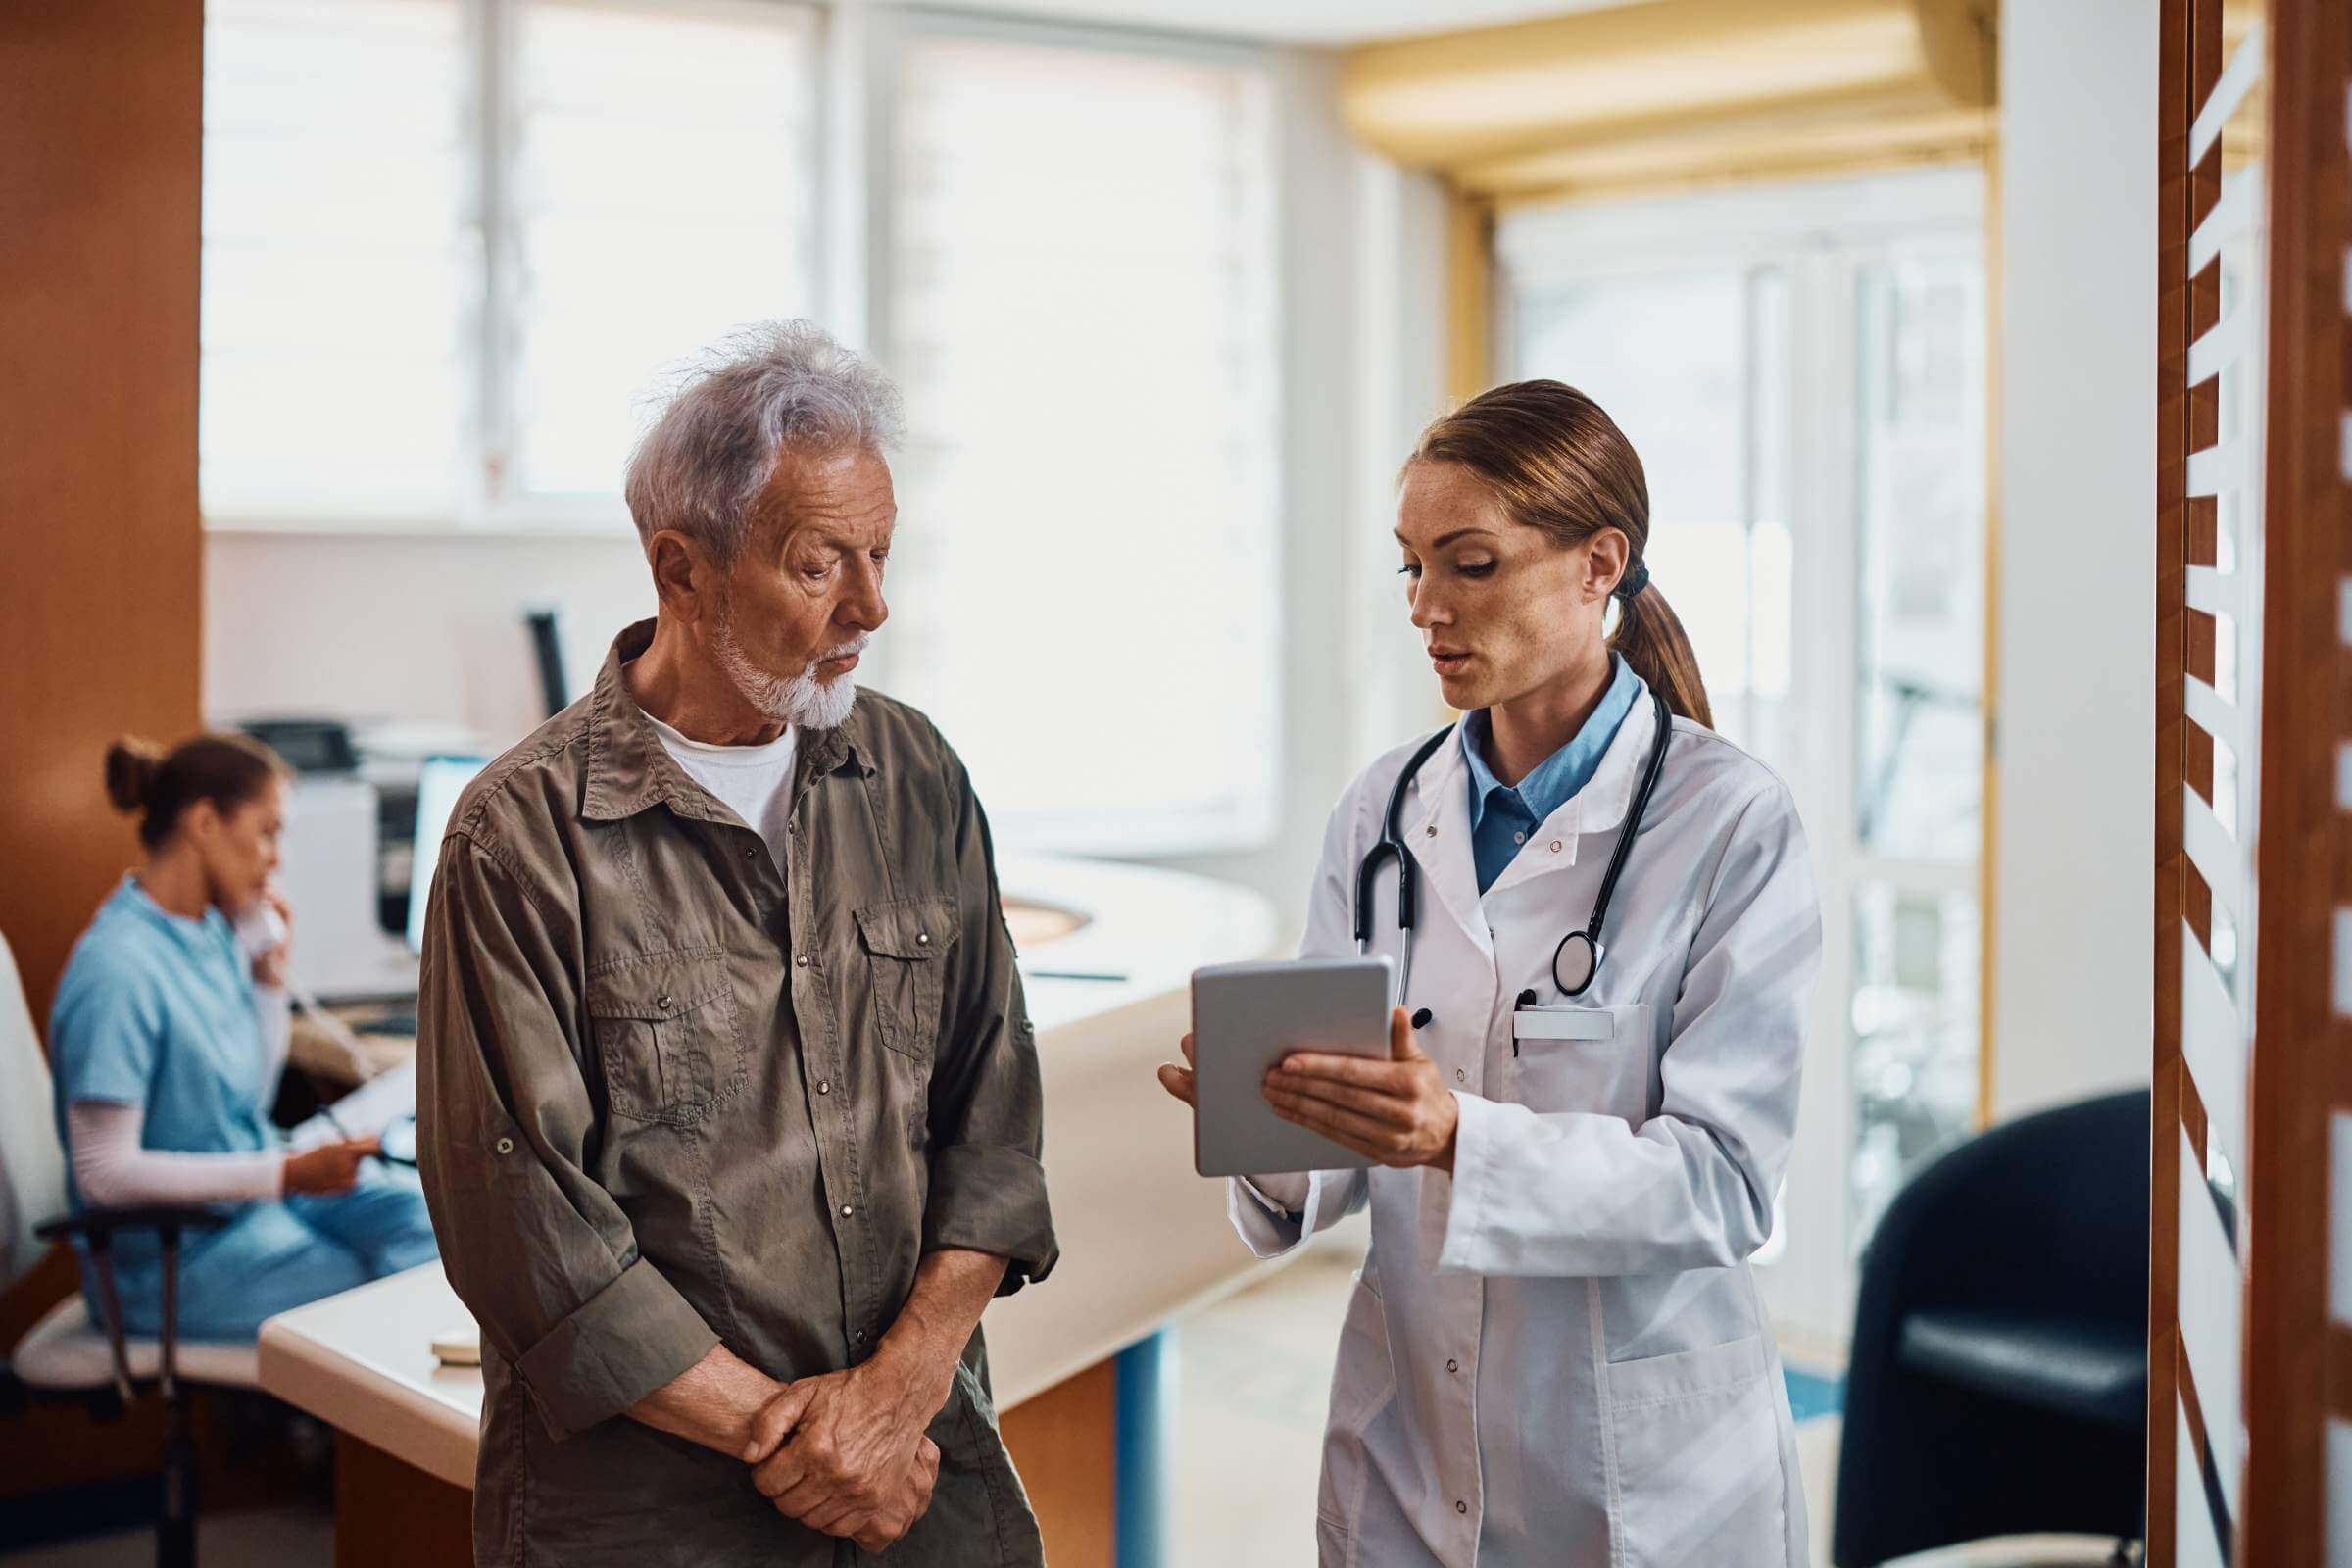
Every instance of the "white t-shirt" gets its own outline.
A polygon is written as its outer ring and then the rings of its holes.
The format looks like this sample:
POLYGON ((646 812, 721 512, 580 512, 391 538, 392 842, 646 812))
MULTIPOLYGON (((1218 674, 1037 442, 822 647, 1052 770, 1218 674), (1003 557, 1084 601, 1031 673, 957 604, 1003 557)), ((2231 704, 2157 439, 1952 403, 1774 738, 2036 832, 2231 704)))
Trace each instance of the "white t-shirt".
POLYGON ((723 803, 762 838, 780 874, 784 870, 790 804, 790 786, 797 748, 797 727, 789 726, 775 741, 754 746, 717 745, 693 740, 647 714, 665 749, 686 773, 723 803))

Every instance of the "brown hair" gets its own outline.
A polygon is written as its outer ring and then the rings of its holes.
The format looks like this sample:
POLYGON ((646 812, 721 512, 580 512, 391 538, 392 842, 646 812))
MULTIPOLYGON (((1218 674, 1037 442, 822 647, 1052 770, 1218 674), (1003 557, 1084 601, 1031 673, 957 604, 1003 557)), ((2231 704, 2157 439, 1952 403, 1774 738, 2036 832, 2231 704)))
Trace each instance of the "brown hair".
POLYGON ((247 737, 228 733, 206 733, 187 739, 167 753, 149 743, 124 737, 110 746, 104 762, 107 797, 120 811, 139 813, 138 839, 151 850, 166 842, 185 809, 199 800, 208 801, 224 813, 260 796, 271 779, 291 777, 287 764, 271 749, 247 737))
POLYGON ((1609 645, 1677 713, 1712 728, 1711 712, 1695 658, 1679 619, 1645 571, 1649 505, 1642 464, 1624 434, 1592 399, 1555 380, 1542 379, 1502 385, 1484 392, 1429 425, 1407 462, 1450 462, 1471 470, 1487 485, 1512 521, 1540 529, 1564 549, 1605 528, 1617 528, 1628 538, 1632 554, 1618 590, 1621 616, 1609 645))

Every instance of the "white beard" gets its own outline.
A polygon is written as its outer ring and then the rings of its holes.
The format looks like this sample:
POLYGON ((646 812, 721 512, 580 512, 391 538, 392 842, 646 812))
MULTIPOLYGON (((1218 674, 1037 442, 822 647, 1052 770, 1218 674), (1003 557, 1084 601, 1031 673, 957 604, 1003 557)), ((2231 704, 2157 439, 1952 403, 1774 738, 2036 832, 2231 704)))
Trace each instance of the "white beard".
POLYGON ((811 729, 832 729, 844 722, 855 705, 858 693, 854 669, 824 682, 815 676, 816 665, 824 661, 862 650, 869 638, 862 633, 850 643, 821 654, 798 674, 785 678, 759 667, 743 650, 733 634, 729 606, 721 606, 716 621, 713 650, 719 665, 741 697, 771 719, 811 729))

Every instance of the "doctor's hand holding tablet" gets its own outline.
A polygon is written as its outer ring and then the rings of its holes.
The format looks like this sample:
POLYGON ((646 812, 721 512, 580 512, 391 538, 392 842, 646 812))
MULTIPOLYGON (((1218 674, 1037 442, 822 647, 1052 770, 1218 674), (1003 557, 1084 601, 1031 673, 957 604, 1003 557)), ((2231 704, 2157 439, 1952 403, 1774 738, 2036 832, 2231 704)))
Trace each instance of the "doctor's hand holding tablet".
POLYGON ((1187 1065, 1162 1065, 1158 1077, 1171 1094, 1196 1108, 1196 1167, 1203 1176, 1247 1176, 1370 1166, 1451 1168, 1457 1112, 1454 1098, 1417 1043, 1405 1008, 1385 1006, 1391 983, 1390 964, 1378 958, 1228 964, 1196 970, 1193 982, 1195 1029, 1180 1042, 1187 1065), (1212 1043, 1211 1062, 1201 1067, 1195 1036, 1205 1032, 1212 1043))
POLYGON ((1555 381, 1495 387, 1430 425, 1401 471, 1396 530, 1407 606, 1454 723, 1398 745, 1358 773, 1330 815, 1297 962, 1219 966, 1194 976, 1194 1030, 1159 1081, 1194 1109, 1196 1169, 1227 1181, 1230 1220, 1252 1252, 1271 1258, 1368 1209, 1372 1239, 1339 1334, 1316 1522, 1318 1559, 1329 1568, 1508 1568, 1606 1562, 1626 1568, 1801 1568, 1808 1560, 1803 1493, 1774 1335, 1748 1261, 1769 1237, 1794 1132, 1806 1019, 1822 943, 1818 900, 1793 799, 1774 772, 1714 731, 1701 674, 1681 623, 1650 580, 1648 481, 1629 441, 1592 400, 1555 381))

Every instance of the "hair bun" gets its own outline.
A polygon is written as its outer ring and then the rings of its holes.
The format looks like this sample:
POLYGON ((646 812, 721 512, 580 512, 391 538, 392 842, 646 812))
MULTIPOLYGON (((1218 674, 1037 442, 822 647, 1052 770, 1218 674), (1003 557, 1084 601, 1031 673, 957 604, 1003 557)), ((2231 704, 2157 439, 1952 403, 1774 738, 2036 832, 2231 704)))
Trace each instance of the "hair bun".
POLYGON ((163 759, 162 750, 146 742, 122 738, 110 746, 105 758, 105 780, 108 797, 117 809, 130 813, 144 808, 163 759))

